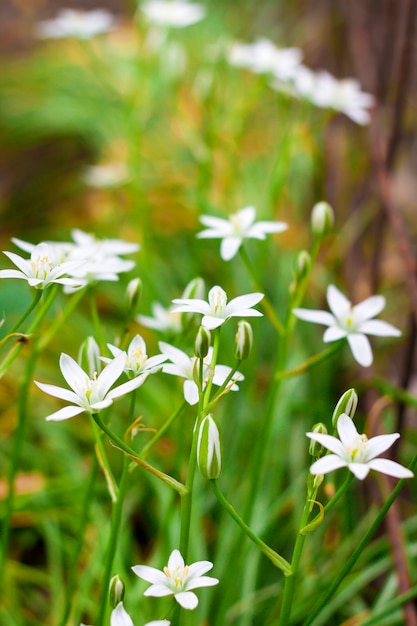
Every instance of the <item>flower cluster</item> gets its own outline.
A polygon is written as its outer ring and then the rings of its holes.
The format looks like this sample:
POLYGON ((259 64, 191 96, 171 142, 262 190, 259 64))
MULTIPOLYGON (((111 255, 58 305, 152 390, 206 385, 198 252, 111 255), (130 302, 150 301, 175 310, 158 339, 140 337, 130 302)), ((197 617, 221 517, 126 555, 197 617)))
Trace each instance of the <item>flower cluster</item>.
POLYGON ((35 33, 37 37, 44 39, 59 39, 64 38, 89 39, 103 33, 107 33, 115 28, 117 22, 115 17, 106 10, 100 9, 85 11, 70 9, 62 9, 55 18, 39 22, 36 26, 35 33))
POLYGON ((188 0, 149 0, 140 6, 142 12, 150 22, 159 26, 175 28, 183 28, 201 21, 205 16, 205 11, 204 7, 196 3, 188 2, 188 0))

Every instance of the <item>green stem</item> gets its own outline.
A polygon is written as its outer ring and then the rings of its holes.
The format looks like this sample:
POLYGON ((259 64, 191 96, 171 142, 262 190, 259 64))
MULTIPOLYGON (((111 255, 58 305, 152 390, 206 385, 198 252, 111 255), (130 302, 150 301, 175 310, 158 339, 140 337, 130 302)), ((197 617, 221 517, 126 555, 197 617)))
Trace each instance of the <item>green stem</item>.
MULTIPOLYGON (((260 304, 264 310, 267 316, 280 335, 284 334, 284 327, 282 323, 276 314, 274 309, 269 300, 265 294, 263 299, 261 300, 260 304)), ((253 268, 246 251, 243 246, 240 246, 239 253, 241 258, 248 272, 252 279, 254 286, 256 290, 263 293, 263 290, 258 281, 253 268)))
POLYGON ((86 292, 86 288, 78 291, 70 298, 61 315, 55 319, 55 321, 49 325, 48 329, 42 335, 39 341, 39 349, 42 350, 46 347, 55 336, 63 324, 69 317, 75 309, 79 302, 86 292))
POLYGON ((277 381, 286 378, 297 376, 304 373, 323 362, 335 354, 340 348, 344 344, 344 340, 336 342, 330 347, 322 352, 307 359, 304 363, 297 367, 289 370, 278 372, 275 377, 277 381))
POLYGON ((33 310, 35 309, 39 302, 42 296, 43 292, 43 291, 38 289, 36 292, 32 302, 28 309, 26 311, 12 329, 9 334, 12 334, 16 332, 24 322, 33 310))
POLYGON ((231 381, 234 375, 242 362, 241 360, 238 360, 234 367, 233 367, 222 385, 218 389, 214 395, 214 396, 206 406, 206 412, 210 412, 217 402, 231 381))
POLYGON ((98 343, 102 352, 104 352, 106 348, 106 342, 104 337, 103 330, 101 324, 93 291, 91 288, 88 293, 89 293, 90 310, 93 323, 98 343))
POLYGON ((219 488, 216 480, 209 480, 210 484, 215 495, 222 506, 247 535, 257 546, 272 562, 275 566, 282 570, 286 577, 292 574, 290 564, 282 557, 258 537, 250 528, 239 515, 234 508, 228 501, 222 493, 219 488))
POLYGON ((147 457, 150 451, 157 442, 171 425, 179 416, 187 406, 186 400, 180 406, 165 422, 157 432, 152 438, 142 449, 139 454, 140 457, 144 459, 147 457))
POLYGON ((93 418, 92 425, 96 443, 96 450, 98 461, 104 473, 111 500, 116 503, 118 496, 118 487, 113 474, 104 446, 100 430, 97 424, 97 414, 93 414, 92 417, 93 418))
MULTIPOLYGON (((321 610, 325 607, 336 591, 341 583, 350 571, 372 538, 374 534, 383 520, 398 494, 407 480, 401 479, 393 490, 372 524, 360 542, 357 546, 337 577, 335 578, 312 611, 304 626, 310 626, 320 614, 321 610)), ((413 471, 417 463, 417 456, 416 454, 408 468, 413 471)))

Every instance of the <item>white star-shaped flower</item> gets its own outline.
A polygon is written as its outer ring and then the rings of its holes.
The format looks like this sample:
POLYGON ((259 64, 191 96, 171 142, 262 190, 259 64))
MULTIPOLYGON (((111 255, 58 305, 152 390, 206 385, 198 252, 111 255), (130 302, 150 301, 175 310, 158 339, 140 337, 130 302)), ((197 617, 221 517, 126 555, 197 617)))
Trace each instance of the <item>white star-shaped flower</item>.
POLYGON ((342 467, 347 467, 358 479, 363 480, 372 469, 397 478, 410 478, 414 476, 410 470, 391 460, 377 457, 384 452, 400 437, 399 433, 380 435, 369 439, 363 434, 358 434, 357 430, 352 419, 347 414, 341 414, 337 422, 337 429, 340 440, 330 435, 310 432, 306 436, 317 442, 332 452, 315 462, 310 468, 310 472, 316 475, 325 474, 342 467))
MULTIPOLYGON (((171 363, 164 363, 162 367, 162 371, 168 374, 177 376, 185 379, 183 387, 184 397, 187 402, 191 405, 195 405, 198 401, 199 397, 198 387, 194 379, 195 369, 198 357, 189 357, 186 353, 179 349, 164 342, 159 342, 159 348, 166 358, 170 359, 171 363)), ((214 385, 222 386, 232 370, 229 366, 217 364, 212 372, 211 363, 214 348, 210 347, 207 355, 203 361, 203 389, 211 377, 214 385)), ((231 382, 230 390, 234 391, 238 390, 237 382, 243 380, 245 376, 236 370, 231 382)))
POLYGON ((228 261, 234 257, 245 239, 252 238, 264 240, 269 233, 279 233, 289 228, 285 222, 263 221, 255 223, 256 215, 255 207, 249 206, 231 215, 229 219, 225 219, 204 215, 200 217, 201 223, 209 228, 196 234, 198 238, 217 238, 222 239, 220 253, 223 260, 228 261))
POLYGON ((302 56, 302 52, 297 48, 277 48, 273 42, 266 38, 261 38, 250 44, 235 43, 229 48, 228 58, 229 62, 233 65, 245 68, 255 73, 269 73, 281 80, 286 81, 292 78, 296 72, 301 62, 302 56))
MULTIPOLYGON (((163 354, 156 355, 152 357, 148 357, 146 351, 146 343, 140 335, 136 335, 130 343, 126 351, 124 351, 117 347, 111 344, 107 344, 108 348, 115 358, 122 354, 125 356, 125 366, 124 371, 130 376, 148 376, 153 373, 160 371, 162 363, 168 359, 168 356, 163 354)), ((101 360, 106 363, 110 363, 112 359, 101 357, 101 360)))
POLYGON ((56 18, 39 22, 36 26, 35 34, 40 38, 48 38, 57 39, 69 37, 73 38, 86 40, 100 34, 113 30, 116 24, 116 20, 114 16, 106 10, 100 9, 89 11, 85 11, 70 9, 62 9, 58 14, 56 18))
POLYGON ((150 0, 141 5, 140 9, 149 20, 161 26, 179 28, 183 28, 201 21, 205 16, 205 8, 199 4, 191 3, 186 0, 150 0))
POLYGON ((156 302, 151 305, 153 316, 139 315, 136 317, 136 321, 143 326, 161 331, 177 333, 181 331, 181 317, 179 313, 174 313, 171 307, 167 308, 163 307, 160 303, 156 302))
POLYGON ((199 561, 187 566, 180 552, 175 549, 170 555, 167 566, 161 571, 152 567, 141 565, 132 567, 133 572, 139 577, 148 582, 152 583, 150 587, 145 591, 144 595, 159 597, 173 595, 176 600, 183 608, 191 610, 196 608, 198 604, 198 598, 192 590, 201 587, 213 586, 219 583, 218 579, 212 577, 204 576, 205 573, 212 569, 213 565, 210 561, 199 561))
MULTIPOLYGON (((130 616, 124 607, 123 602, 119 602, 113 610, 110 617, 110 626, 135 626, 130 616)), ((145 624, 144 626, 170 626, 170 620, 154 620, 145 624)), ((87 625, 81 624, 79 626, 85 626, 87 625)))
POLYGON ((126 358, 124 353, 120 354, 107 365, 99 375, 95 375, 91 378, 71 357, 63 353, 60 358, 60 369, 71 390, 57 386, 34 381, 41 390, 48 394, 71 403, 71 405, 63 408, 45 417, 49 421, 59 421, 71 418, 83 412, 91 414, 96 413, 111 405, 114 399, 131 392, 142 384, 146 380, 146 376, 139 376, 110 390, 112 386, 121 375, 126 365, 126 358))
POLYGON ((299 308, 293 309, 293 313, 300 319, 328 326, 323 337, 324 342, 330 342, 346 338, 356 361, 362 366, 367 367, 371 365, 373 361, 372 349, 366 335, 399 337, 401 333, 397 328, 384 321, 371 319, 382 311, 385 305, 385 298, 381 296, 371 296, 355 306, 334 286, 329 285, 327 292, 327 300, 331 313, 324 311, 299 308))
POLYGON ((202 321, 202 325, 210 330, 217 328, 232 317, 239 317, 262 316, 263 314, 256 310, 252 309, 265 295, 261 293, 253 293, 233 298, 228 304, 226 292, 220 286, 215 286, 209 291, 208 298, 208 302, 200 299, 174 299, 173 302, 176 306, 173 308, 173 312, 199 313, 203 315, 202 321))

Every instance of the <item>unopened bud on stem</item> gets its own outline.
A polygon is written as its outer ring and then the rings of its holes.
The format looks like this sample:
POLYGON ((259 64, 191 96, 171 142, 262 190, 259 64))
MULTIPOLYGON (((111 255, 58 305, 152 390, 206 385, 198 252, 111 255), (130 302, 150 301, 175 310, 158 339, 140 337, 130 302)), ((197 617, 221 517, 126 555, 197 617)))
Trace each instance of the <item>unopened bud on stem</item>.
POLYGON ((252 348, 253 340, 253 331, 251 325, 246 321, 242 320, 238 322, 237 332, 235 338, 235 355, 238 360, 244 360, 248 358, 252 348))
POLYGON ((211 342, 211 334, 209 330, 202 326, 200 326, 199 330, 198 330, 194 346, 194 353, 196 357, 203 359, 207 356, 211 342))
POLYGON ((329 203, 322 201, 313 206, 311 214, 311 225, 313 233, 316 237, 324 237, 332 231, 334 223, 334 212, 329 203))
POLYGON ((125 588, 122 580, 119 575, 114 575, 111 579, 109 585, 109 602, 112 608, 115 608, 119 603, 123 601, 125 588))
POLYGON ((212 415, 208 414, 203 419, 201 423, 198 435, 197 450, 197 458, 198 466, 202 475, 209 480, 218 479, 222 469, 222 449, 218 427, 212 415))
POLYGON ((355 390, 351 388, 344 393, 340 398, 334 410, 332 417, 332 423, 335 429, 336 428, 338 419, 342 413, 346 414, 352 419, 354 415, 357 407, 358 401, 358 397, 355 390))
MULTIPOLYGON (((322 445, 316 441, 311 440, 309 446, 309 453, 312 457, 316 459, 322 455, 323 449, 322 445)), ((316 423, 313 427, 311 432, 316 433, 323 434, 327 434, 327 430, 326 426, 322 423, 316 423)))
POLYGON ((134 313, 137 307, 141 297, 143 289, 143 284, 140 278, 135 278, 130 281, 127 286, 126 290, 126 294, 130 312, 134 313))

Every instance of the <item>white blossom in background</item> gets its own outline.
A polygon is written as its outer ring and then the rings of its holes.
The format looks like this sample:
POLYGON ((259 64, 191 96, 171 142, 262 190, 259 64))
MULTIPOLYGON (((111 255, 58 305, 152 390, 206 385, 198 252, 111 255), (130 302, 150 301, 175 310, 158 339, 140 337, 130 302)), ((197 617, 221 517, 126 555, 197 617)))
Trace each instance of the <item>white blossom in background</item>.
POLYGON ((355 306, 334 286, 329 285, 327 292, 327 301, 331 312, 298 308, 293 309, 293 313, 300 319, 328 326, 323 337, 324 342, 332 342, 346 337, 355 360, 361 365, 368 368, 373 362, 372 348, 366 335, 399 337, 401 333, 398 329, 385 321, 371 319, 382 311, 385 306, 385 298, 381 296, 371 296, 355 306))
POLYGON ((184 0, 149 0, 140 4, 140 9, 149 21, 159 26, 177 28, 183 28, 201 21, 205 17, 206 11, 202 5, 184 0))
MULTIPOLYGON (((148 376, 161 370, 162 363, 168 359, 168 356, 161 354, 150 357, 147 356, 146 349, 146 343, 140 335, 136 335, 130 343, 126 351, 124 351, 117 347, 111 344, 106 345, 114 357, 118 357, 122 353, 125 358, 125 364, 124 371, 130 376, 148 376)), ((101 360, 106 363, 110 363, 112 359, 105 357, 101 357, 101 360)))
POLYGON ((343 113, 355 122, 361 125, 369 124, 370 118, 369 109, 373 107, 375 103, 375 98, 370 94, 363 92, 357 80, 353 79, 345 79, 339 80, 326 71, 315 72, 304 66, 300 66, 294 76, 294 85, 295 95, 308 100, 316 106, 323 108, 329 108, 343 113))
POLYGON ((109 32, 115 28, 117 21, 114 15, 107 11, 102 9, 87 11, 68 9, 62 9, 54 19, 45 20, 38 23, 35 28, 35 33, 38 38, 48 39, 73 38, 86 40, 94 37, 100 34, 109 32))
POLYGON ((289 227, 285 222, 265 221, 255 222, 256 216, 256 210, 253 206, 248 206, 233 214, 227 219, 204 215, 200 217, 201 223, 209 228, 196 234, 198 238, 217 238, 222 239, 221 244, 220 253, 223 260, 228 261, 234 257, 245 239, 253 238, 261 240, 265 239, 267 234, 282 232, 289 227))
MULTIPOLYGON (((185 400, 191 405, 195 405, 198 401, 199 397, 199 393, 197 384, 194 378, 196 365, 199 360, 196 356, 190 357, 183 351, 171 345, 164 342, 159 342, 160 351, 172 362, 163 364, 162 369, 164 373, 177 376, 184 379, 183 391, 185 400)), ((206 356, 203 361, 203 390, 211 377, 214 385, 218 386, 222 386, 232 370, 229 366, 218 364, 212 369, 211 364, 214 348, 210 347, 206 356)), ((243 373, 236 371, 230 383, 229 389, 233 391, 237 391, 238 387, 236 383, 244 379, 243 373)))
POLYGON ((228 61, 233 65, 245 68, 255 73, 264 73, 271 74, 280 80, 287 81, 293 78, 297 71, 302 59, 302 53, 300 49, 296 48, 277 48, 273 42, 266 38, 261 38, 250 44, 246 44, 237 42, 231 45, 228 51, 228 61))
POLYGON ((376 458, 388 449, 400 437, 399 433, 380 435, 369 439, 363 434, 358 433, 353 421, 347 414, 341 414, 337 422, 337 428, 339 439, 330 435, 313 432, 307 433, 307 437, 317 442, 332 452, 319 459, 310 468, 311 473, 317 475, 325 474, 342 467, 347 467, 358 479, 363 480, 372 469, 385 474, 399 478, 410 478, 414 476, 410 470, 391 460, 383 458, 376 458))
POLYGON ((91 414, 96 413, 111 405, 114 399, 131 392, 138 387, 146 380, 146 376, 139 376, 112 389, 110 389, 123 372, 126 364, 125 355, 121 354, 114 359, 97 375, 90 376, 69 356, 63 353, 60 358, 60 369, 71 390, 57 386, 34 381, 37 386, 44 392, 48 394, 71 403, 71 404, 47 416, 46 421, 61 421, 75 416, 83 412, 91 414))
POLYGON ((212 577, 204 576, 208 571, 212 569, 213 565, 210 561, 199 561, 189 565, 185 565, 184 560, 181 554, 178 550, 173 550, 169 558, 167 566, 161 571, 153 567, 142 565, 133 566, 132 569, 137 576, 152 584, 144 593, 145 596, 163 597, 173 595, 175 599, 183 608, 191 610, 196 608, 198 604, 198 598, 192 590, 201 587, 213 586, 219 583, 218 579, 212 577))
POLYGON ((173 307, 166 308, 157 302, 151 304, 152 316, 140 315, 136 316, 136 321, 143 326, 159 331, 177 333, 181 331, 181 314, 172 312, 173 307))
POLYGON ((96 188, 106 188, 119 186, 125 184, 129 179, 127 167, 125 163, 115 162, 99 165, 93 165, 86 167, 82 175, 82 180, 87 185, 96 188))
POLYGON ((31 287, 42 290, 54 283, 61 284, 70 288, 76 288, 80 286, 80 282, 69 277, 74 275, 73 272, 79 271, 80 261, 69 260, 63 262, 62 253, 53 246, 46 243, 41 243, 31 247, 30 259, 25 259, 15 253, 4 251, 4 253, 14 264, 19 270, 9 269, 0 270, 0 278, 14 278, 26 280, 31 287))
POLYGON ((203 315, 201 324, 210 330, 217 328, 232 317, 247 317, 262 316, 263 314, 256 310, 252 309, 265 295, 261 293, 253 293, 237 297, 228 302, 226 292, 219 286, 215 286, 209 290, 208 298, 208 302, 200 299, 174 299, 173 302, 176 305, 173 312, 198 313, 203 315))
MULTIPOLYGON (((110 616, 110 626, 135 626, 130 616, 124 607, 123 602, 119 602, 113 610, 110 616)), ((145 624, 144 626, 170 626, 170 620, 154 620, 145 624)), ((81 623, 80 626, 86 626, 85 624, 81 623)))

